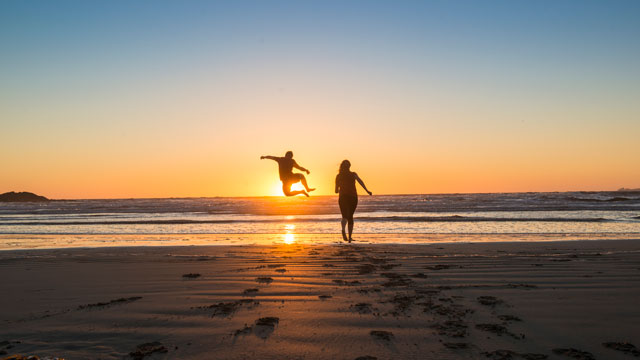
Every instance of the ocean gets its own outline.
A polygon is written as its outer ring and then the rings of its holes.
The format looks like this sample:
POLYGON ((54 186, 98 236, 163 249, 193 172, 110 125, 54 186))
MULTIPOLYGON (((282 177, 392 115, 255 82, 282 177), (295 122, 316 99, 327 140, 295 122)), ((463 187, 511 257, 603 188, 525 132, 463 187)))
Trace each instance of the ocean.
MULTIPOLYGON (((236 244, 262 242, 340 242, 340 216, 336 196, 305 197, 199 198, 57 200, 44 203, 0 203, 0 250, 48 247, 152 245, 163 244, 236 244)), ((354 238, 366 242, 397 242, 428 243, 436 241, 523 241, 577 239, 610 239, 640 238, 640 192, 610 192, 499 193, 360 196, 355 222, 354 238)))

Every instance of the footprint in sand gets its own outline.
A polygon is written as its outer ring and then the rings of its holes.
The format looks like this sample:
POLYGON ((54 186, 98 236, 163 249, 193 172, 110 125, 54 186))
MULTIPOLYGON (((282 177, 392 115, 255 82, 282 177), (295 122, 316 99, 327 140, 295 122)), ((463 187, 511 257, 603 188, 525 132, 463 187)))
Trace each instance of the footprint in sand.
POLYGON ((572 348, 556 348, 552 350, 555 354, 581 360, 595 360, 595 357, 591 353, 584 351, 572 348))
POLYGON ((373 338, 380 340, 389 341, 393 340, 394 336, 392 332, 386 331, 376 330, 372 330, 371 329, 370 334, 373 338))
POLYGON ((273 282, 273 278, 269 277, 258 277, 257 279, 256 277, 256 282, 266 284, 271 284, 269 283, 273 282))
POLYGON ((133 359, 140 360, 147 356, 150 356, 155 353, 167 353, 168 349, 163 345, 159 342, 149 342, 151 343, 146 343, 138 345, 135 350, 129 353, 129 354, 133 359))
POLYGON ((210 305, 196 307, 192 307, 192 309, 212 309, 213 311, 211 317, 231 317, 240 307, 246 306, 249 308, 259 305, 259 302, 251 299, 242 299, 237 301, 229 302, 222 302, 210 305))
POLYGON ((631 355, 635 357, 640 357, 640 350, 635 346, 632 344, 625 342, 606 342, 602 343, 602 345, 607 348, 614 350, 620 351, 627 354, 631 355))
POLYGON ((490 332, 500 336, 504 334, 508 335, 516 339, 523 339, 524 335, 522 334, 518 335, 511 332, 504 326, 500 324, 493 324, 485 323, 483 324, 477 324, 475 327, 480 330, 490 332))
POLYGON ((182 277, 185 278, 191 278, 191 279, 200 277, 202 275, 198 273, 186 273, 188 274, 183 274, 182 277))
POLYGON ((435 265, 427 266, 423 267, 428 270, 438 271, 447 269, 452 268, 452 265, 444 264, 437 264, 435 265))
POLYGON ((460 338, 461 337, 466 337, 467 333, 467 328, 468 328, 467 324, 461 321, 457 320, 446 320, 446 321, 432 325, 431 327, 437 331, 438 335, 445 336, 460 338))
POLYGON ((372 304, 368 303, 356 303, 358 304, 351 305, 350 308, 353 311, 362 314, 370 314, 373 312, 372 308, 372 304))
POLYGON ((375 265, 371 264, 362 264, 357 267, 358 274, 361 275, 369 274, 373 272, 377 269, 375 265))
POLYGON ((501 300, 493 296, 480 296, 476 298, 478 302, 483 305, 488 306, 494 307, 499 304, 505 303, 501 300))
POLYGON ((333 282, 334 283, 339 285, 348 286, 358 285, 362 283, 361 282, 356 280, 351 281, 347 281, 340 279, 334 279, 333 282))
POLYGON ((499 315, 498 318, 503 321, 506 322, 519 322, 523 321, 518 317, 513 315, 499 315))
POLYGON ((255 296, 256 293, 259 292, 259 289, 255 288, 248 288, 250 289, 245 289, 242 294, 248 296, 255 296))
POLYGON ((267 338, 275 331, 275 327, 279 324, 279 317, 263 317, 255 321, 255 326, 253 329, 255 335, 263 339, 267 338))
POLYGON ((487 358, 494 360, 511 360, 515 358, 519 358, 527 360, 540 360, 547 359, 548 355, 543 354, 529 353, 518 353, 514 351, 500 349, 502 350, 497 350, 489 352, 485 352, 481 353, 487 358))

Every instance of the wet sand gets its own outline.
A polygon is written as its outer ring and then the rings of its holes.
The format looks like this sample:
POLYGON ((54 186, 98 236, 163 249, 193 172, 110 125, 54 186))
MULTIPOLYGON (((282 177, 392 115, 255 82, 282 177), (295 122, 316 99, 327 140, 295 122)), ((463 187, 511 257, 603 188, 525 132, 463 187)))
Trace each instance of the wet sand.
POLYGON ((73 359, 194 359, 213 358, 236 359, 483 359, 629 359, 639 356, 640 334, 640 240, 574 241, 563 242, 402 245, 379 244, 311 245, 149 247, 0 251, 0 275, 2 279, 0 303, 0 358, 16 354, 73 359))

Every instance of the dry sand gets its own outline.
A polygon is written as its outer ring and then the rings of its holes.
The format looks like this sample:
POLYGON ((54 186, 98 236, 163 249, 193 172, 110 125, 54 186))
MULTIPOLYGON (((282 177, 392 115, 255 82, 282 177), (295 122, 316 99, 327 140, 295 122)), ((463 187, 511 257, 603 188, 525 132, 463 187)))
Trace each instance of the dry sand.
POLYGON ((2 279, 0 349, 4 357, 15 354, 61 357, 68 359, 166 359, 476 359, 631 359, 640 355, 631 345, 640 345, 640 240, 598 241, 408 245, 311 245, 144 247, 13 251, 0 251, 0 275, 2 279))

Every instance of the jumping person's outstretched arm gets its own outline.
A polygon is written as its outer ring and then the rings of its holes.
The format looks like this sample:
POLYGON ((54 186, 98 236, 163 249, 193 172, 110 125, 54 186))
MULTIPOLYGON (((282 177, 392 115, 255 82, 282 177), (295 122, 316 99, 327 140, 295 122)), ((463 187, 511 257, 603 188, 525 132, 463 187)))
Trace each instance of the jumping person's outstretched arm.
POLYGON ((272 160, 277 161, 278 157, 272 156, 266 155, 268 156, 262 156, 260 157, 261 161, 263 159, 268 159, 272 160))
POLYGON ((297 168, 298 169, 307 173, 308 174, 310 174, 310 171, 307 169, 301 166, 294 160, 293 163, 293 167, 297 168))
POLYGON ((358 173, 354 173, 355 177, 358 182, 364 189, 369 195, 372 195, 372 192, 368 190, 362 179, 356 174, 358 173))

